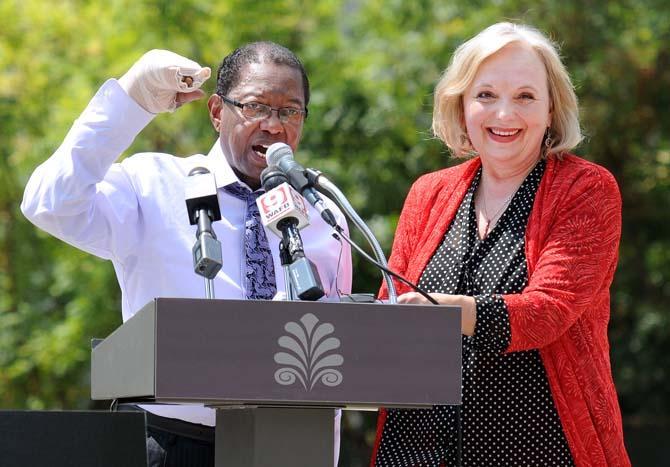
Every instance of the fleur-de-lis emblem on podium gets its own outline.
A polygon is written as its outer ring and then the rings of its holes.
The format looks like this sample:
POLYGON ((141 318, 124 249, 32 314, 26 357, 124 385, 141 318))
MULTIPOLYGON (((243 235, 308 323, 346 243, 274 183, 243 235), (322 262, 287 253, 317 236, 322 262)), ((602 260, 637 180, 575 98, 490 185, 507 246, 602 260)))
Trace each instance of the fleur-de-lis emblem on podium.
POLYGON ((300 319, 300 323, 292 322, 285 323, 284 330, 289 334, 281 336, 278 340, 278 345, 288 351, 282 351, 275 353, 274 358, 275 362, 283 366, 276 371, 274 376, 276 382, 282 385, 292 385, 298 380, 307 391, 311 391, 315 384, 319 381, 323 384, 330 387, 338 386, 343 380, 342 373, 334 368, 342 365, 345 359, 339 354, 330 352, 340 347, 340 339, 329 335, 334 334, 335 328, 331 323, 319 323, 319 319, 311 313, 307 313, 300 319))

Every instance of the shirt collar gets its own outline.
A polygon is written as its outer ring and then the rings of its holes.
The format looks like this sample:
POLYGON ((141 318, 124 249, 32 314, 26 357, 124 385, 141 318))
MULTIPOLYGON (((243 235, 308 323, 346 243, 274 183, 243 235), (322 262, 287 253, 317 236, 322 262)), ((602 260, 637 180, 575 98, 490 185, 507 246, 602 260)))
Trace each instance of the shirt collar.
POLYGON ((222 188, 231 184, 238 183, 253 192, 254 190, 250 188, 247 184, 238 178, 228 163, 227 159, 223 153, 218 137, 207 156, 208 165, 215 178, 217 188, 222 188))

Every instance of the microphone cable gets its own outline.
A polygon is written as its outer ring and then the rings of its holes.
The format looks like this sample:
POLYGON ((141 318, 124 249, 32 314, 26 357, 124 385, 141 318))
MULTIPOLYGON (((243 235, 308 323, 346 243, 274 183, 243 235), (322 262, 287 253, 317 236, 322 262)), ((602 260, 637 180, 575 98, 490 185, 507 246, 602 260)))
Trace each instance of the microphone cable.
POLYGON ((357 252, 363 256, 366 260, 393 277, 407 285, 427 299, 432 304, 438 305, 440 304, 424 290, 388 268, 384 266, 374 259, 345 234, 343 229, 338 225, 334 228, 337 233, 334 233, 333 236, 339 236, 352 246, 357 252))

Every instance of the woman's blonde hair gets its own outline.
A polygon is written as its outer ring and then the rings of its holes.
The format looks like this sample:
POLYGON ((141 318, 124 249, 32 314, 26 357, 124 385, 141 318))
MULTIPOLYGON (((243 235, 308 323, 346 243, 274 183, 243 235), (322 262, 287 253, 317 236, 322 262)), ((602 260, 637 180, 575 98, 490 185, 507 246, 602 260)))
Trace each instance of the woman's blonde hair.
POLYGON ((482 63, 488 58, 510 43, 521 42, 529 45, 538 55, 544 64, 546 69, 552 116, 550 130, 550 145, 543 151, 543 155, 560 154, 577 146, 583 138, 579 123, 577 98, 571 81, 558 53, 558 47, 542 33, 533 27, 505 22, 501 22, 488 27, 472 38, 458 47, 435 89, 432 130, 452 151, 456 157, 465 157, 474 153, 466 132, 463 105, 463 95, 472 83, 482 63))

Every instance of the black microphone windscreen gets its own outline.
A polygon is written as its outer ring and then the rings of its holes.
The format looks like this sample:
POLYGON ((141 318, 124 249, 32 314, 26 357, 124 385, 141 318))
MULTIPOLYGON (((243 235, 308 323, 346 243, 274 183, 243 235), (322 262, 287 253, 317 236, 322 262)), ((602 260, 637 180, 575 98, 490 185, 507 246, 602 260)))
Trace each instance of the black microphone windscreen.
POLYGON ((288 182, 288 178, 277 166, 273 165, 269 165, 262 171, 260 176, 261 184, 265 190, 267 192, 280 185, 283 183, 288 182))
POLYGON ((184 178, 184 194, 190 223, 194 226, 197 222, 198 216, 198 211, 203 209, 207 210, 212 222, 216 221, 221 219, 220 209, 218 201, 217 188, 214 175, 205 167, 196 167, 191 169, 187 177, 184 178))

